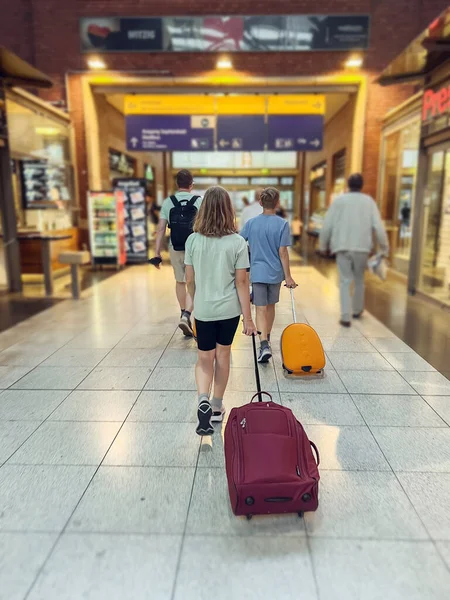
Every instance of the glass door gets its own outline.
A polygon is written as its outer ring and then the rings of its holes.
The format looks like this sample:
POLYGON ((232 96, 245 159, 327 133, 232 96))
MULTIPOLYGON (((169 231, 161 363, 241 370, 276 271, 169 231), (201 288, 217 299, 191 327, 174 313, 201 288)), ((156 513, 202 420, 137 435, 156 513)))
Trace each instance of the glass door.
POLYGON ((420 289, 443 303, 450 304, 450 150, 439 149, 429 153, 427 181, 424 199, 422 254, 422 260, 420 280, 420 289))

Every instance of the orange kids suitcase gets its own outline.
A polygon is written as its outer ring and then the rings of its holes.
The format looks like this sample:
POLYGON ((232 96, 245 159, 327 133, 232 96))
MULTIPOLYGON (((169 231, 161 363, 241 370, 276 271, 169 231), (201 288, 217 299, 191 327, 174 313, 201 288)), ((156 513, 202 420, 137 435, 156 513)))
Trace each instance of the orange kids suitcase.
POLYGON ((324 351, 319 337, 315 330, 307 324, 303 323, 297 323, 293 289, 290 289, 294 323, 286 327, 283 332, 281 338, 281 349, 283 365, 286 374, 291 375, 322 375, 326 362, 324 351))

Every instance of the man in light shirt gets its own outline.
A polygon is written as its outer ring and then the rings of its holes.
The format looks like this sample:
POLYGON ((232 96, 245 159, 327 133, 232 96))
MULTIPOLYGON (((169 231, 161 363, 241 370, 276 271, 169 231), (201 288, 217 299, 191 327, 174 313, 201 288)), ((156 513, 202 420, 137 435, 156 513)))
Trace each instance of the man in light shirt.
POLYGON ((387 236, 376 204, 372 197, 362 193, 364 181, 362 175, 358 173, 350 176, 348 180, 348 192, 337 196, 329 208, 320 235, 320 253, 325 254, 329 249, 336 258, 340 282, 341 314, 340 325, 347 327, 351 327, 351 316, 356 319, 361 317, 364 309, 364 276, 367 265, 368 258, 373 249, 373 236, 374 233, 383 255, 387 256, 389 248, 387 236), (351 282, 354 281, 354 294, 352 299, 350 292, 351 282))
POLYGON ((251 219, 263 213, 263 209, 261 205, 260 206, 260 201, 261 189, 257 189, 255 192, 255 198, 253 203, 246 205, 242 211, 240 221, 240 225, 239 229, 242 230, 246 223, 251 219))

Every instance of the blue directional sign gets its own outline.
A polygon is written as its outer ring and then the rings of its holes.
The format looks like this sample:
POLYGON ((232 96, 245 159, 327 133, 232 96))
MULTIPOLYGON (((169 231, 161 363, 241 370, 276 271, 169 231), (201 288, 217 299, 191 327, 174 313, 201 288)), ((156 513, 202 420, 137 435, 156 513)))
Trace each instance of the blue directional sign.
POLYGON ((222 151, 264 151, 267 140, 267 128, 264 115, 219 115, 217 118, 217 150, 222 151))
POLYGON ((317 151, 322 149, 323 145, 324 120, 323 115, 308 115, 269 115, 268 120, 268 149, 276 151, 317 151))
POLYGON ((133 151, 214 151, 215 116, 164 115, 126 115, 127 149, 133 151))

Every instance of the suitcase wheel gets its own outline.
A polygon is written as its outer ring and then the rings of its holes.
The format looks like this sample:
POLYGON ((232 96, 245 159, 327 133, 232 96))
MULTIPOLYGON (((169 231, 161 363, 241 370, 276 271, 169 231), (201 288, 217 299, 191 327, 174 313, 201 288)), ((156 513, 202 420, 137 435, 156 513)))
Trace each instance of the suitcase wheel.
POLYGON ((304 512, 303 511, 299 511, 298 513, 298 517, 301 518, 305 517, 304 516, 304 512))
POLYGON ((293 371, 288 369, 283 363, 282 367, 284 371, 285 374, 290 375, 294 372, 293 371))
POLYGON ((254 516, 251 514, 247 514, 246 517, 246 518, 249 522, 252 518, 254 516))
POLYGON ((309 373, 311 371, 312 367, 310 366, 303 366, 302 369, 303 372, 309 373))

